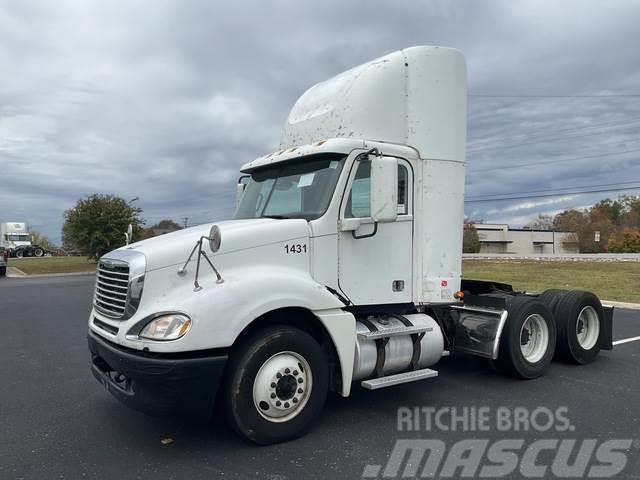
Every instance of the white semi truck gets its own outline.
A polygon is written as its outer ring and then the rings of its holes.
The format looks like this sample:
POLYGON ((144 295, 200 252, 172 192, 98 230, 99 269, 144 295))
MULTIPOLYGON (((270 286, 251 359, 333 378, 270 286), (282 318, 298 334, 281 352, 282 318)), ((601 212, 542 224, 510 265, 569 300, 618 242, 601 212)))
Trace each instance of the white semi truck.
POLYGON ((114 396, 132 407, 154 414, 179 413, 206 418, 220 411, 241 436, 263 445, 300 436, 320 413, 329 390, 348 397, 354 382, 371 390, 437 377, 434 365, 449 354, 472 354, 492 360, 499 370, 529 380, 545 374, 554 355, 583 365, 594 359, 601 349, 612 349, 612 308, 603 307, 597 297, 589 292, 550 290, 538 296, 516 292, 507 284, 461 279, 466 135, 466 73, 464 57, 454 49, 422 46, 404 49, 352 69, 309 89, 295 103, 283 128, 280 149, 244 165, 238 187, 238 204, 234 219, 188 229, 122 247, 100 258, 88 337, 94 375, 114 396))
POLYGON ((19 247, 31 245, 31 237, 26 223, 22 222, 4 222, 0 224, 0 247, 4 247, 6 250, 11 251, 19 247))

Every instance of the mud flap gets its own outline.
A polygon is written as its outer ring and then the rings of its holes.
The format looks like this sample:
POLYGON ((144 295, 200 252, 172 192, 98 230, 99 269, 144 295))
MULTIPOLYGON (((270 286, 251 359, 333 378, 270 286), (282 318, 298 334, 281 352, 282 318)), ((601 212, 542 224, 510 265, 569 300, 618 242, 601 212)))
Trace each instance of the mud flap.
POLYGON ((614 306, 607 306, 603 305, 603 309, 604 315, 601 334, 601 350, 613 350, 613 322, 614 306))

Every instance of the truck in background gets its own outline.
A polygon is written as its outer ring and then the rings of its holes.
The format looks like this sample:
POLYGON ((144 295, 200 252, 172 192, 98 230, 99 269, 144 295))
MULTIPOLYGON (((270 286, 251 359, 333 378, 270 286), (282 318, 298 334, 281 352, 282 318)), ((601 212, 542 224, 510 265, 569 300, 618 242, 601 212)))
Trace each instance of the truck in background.
POLYGON ((43 247, 39 245, 33 244, 33 239, 29 231, 27 224, 23 222, 4 222, 0 224, 0 247, 3 247, 8 253, 10 257, 22 258, 23 257, 41 257, 50 253, 43 247))
POLYGON ((347 398, 354 382, 372 390, 438 377, 434 365, 449 355, 470 354, 492 360, 500 371, 524 379, 538 378, 548 370, 554 355, 582 365, 593 361, 602 349, 611 350, 613 312, 589 292, 549 290, 539 295, 524 294, 503 283, 461 279, 464 202, 466 124, 466 69, 463 55, 454 49, 422 46, 401 50, 347 71, 306 91, 294 105, 283 128, 280 149, 244 165, 238 187, 238 206, 233 220, 215 222, 128 245, 103 256, 99 261, 88 335, 92 372, 111 394, 135 409, 154 414, 178 413, 209 417, 217 401, 234 431, 257 444, 268 444, 301 436, 320 414, 329 390, 347 398))

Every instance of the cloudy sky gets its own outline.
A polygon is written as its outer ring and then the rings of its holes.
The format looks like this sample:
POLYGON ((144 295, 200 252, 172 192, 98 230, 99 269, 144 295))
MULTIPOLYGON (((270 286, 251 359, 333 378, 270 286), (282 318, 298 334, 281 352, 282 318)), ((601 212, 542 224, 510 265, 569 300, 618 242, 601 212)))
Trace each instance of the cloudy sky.
MULTIPOLYGON (((137 197, 149 225, 165 217, 197 223, 228 217, 233 210, 237 170, 243 163, 277 148, 280 128, 292 103, 307 87, 350 67, 407 45, 434 44, 460 48, 467 57, 469 86, 467 195, 470 200, 501 193, 516 194, 597 185, 617 188, 640 184, 640 1, 483 1, 263 1, 22 1, 1 3, 0 9, 0 220, 27 221, 35 228, 59 242, 63 211, 80 198, 94 192, 114 193, 128 199, 137 197)), ((583 206, 620 192, 467 203, 467 214, 478 219, 522 224, 539 213, 583 206)))

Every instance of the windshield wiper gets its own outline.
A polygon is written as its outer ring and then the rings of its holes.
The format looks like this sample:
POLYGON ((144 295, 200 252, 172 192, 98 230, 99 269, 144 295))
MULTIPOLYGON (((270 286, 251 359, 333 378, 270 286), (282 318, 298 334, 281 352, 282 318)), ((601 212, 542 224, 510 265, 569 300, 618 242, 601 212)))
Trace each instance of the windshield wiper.
POLYGON ((280 219, 290 219, 291 217, 280 215, 263 215, 259 218, 263 218, 280 219))

